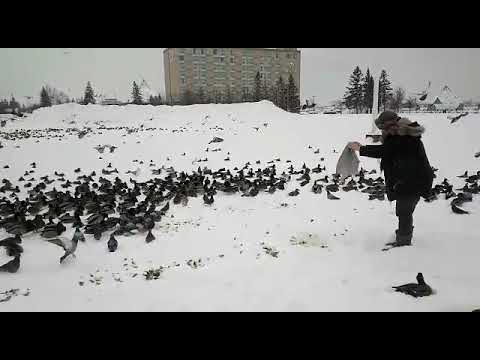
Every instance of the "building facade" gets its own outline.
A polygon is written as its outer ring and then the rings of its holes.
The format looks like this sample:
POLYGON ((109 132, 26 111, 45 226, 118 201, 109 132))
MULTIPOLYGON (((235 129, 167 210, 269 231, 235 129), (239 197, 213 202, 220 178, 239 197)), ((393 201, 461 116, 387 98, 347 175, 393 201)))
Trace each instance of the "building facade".
POLYGON ((166 99, 171 104, 180 102, 187 90, 196 95, 201 94, 205 101, 222 102, 228 97, 235 102, 245 100, 253 93, 256 73, 260 73, 262 84, 272 87, 281 76, 286 84, 291 73, 300 92, 300 75, 301 53, 295 48, 169 48, 164 50, 164 63, 166 99))

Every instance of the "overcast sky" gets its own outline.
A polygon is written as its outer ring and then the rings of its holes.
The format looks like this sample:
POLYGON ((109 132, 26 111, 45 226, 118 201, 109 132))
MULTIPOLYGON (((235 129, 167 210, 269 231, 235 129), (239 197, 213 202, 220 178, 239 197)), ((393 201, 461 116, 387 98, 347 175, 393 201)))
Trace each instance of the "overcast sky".
MULTIPOLYGON (((163 59, 161 48, 75 48, 71 49, 59 48, 0 48, 0 98, 8 97, 12 94, 18 98, 25 96, 38 96, 39 91, 44 84, 49 84, 62 90, 75 97, 82 97, 87 80, 91 81, 95 91, 126 99, 130 94, 132 81, 141 81, 143 77, 154 90, 164 93, 163 59)), ((316 103, 325 104, 343 96, 348 79, 355 66, 359 65, 363 72, 369 67, 377 75, 382 68, 386 70, 394 86, 401 86, 410 91, 422 91, 431 80, 433 92, 437 92, 446 84, 460 97, 480 99, 480 49, 440 49, 410 48, 406 49, 346 48, 306 48, 302 50, 301 79, 301 89, 302 99, 316 97, 316 103)))

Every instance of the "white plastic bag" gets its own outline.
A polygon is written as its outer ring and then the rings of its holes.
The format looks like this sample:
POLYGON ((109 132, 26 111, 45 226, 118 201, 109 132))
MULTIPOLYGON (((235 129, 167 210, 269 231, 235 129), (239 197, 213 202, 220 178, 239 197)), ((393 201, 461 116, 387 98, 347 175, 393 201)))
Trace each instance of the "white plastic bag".
POLYGON ((349 176, 356 176, 359 172, 359 164, 360 162, 358 157, 354 150, 349 149, 349 144, 347 144, 338 161, 336 169, 336 174, 340 176, 340 181, 342 181, 349 176))

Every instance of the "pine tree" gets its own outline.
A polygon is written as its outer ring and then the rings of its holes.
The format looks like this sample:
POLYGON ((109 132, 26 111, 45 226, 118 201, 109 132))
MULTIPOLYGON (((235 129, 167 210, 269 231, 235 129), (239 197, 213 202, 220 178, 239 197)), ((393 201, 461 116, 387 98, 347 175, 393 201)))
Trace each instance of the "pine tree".
POLYGON ((257 72, 256 77, 255 75, 254 94, 254 101, 257 102, 261 100, 262 98, 262 85, 260 72, 257 72))
POLYGON ((0 112, 5 111, 8 107, 9 109, 9 104, 7 100, 5 99, 4 99, 0 101, 0 112))
POLYGON ((269 86, 268 88, 266 77, 263 82, 261 91, 262 95, 262 100, 270 100, 271 96, 269 90, 269 86))
POLYGON ((85 91, 83 102, 84 105, 93 104, 95 104, 96 103, 94 95, 94 92, 92 87, 90 81, 88 81, 87 84, 85 91))
POLYGON ((233 101, 233 97, 231 91, 230 86, 227 86, 226 91, 225 97, 225 101, 227 104, 231 104, 233 101))
POLYGON ((392 90, 391 83, 388 79, 387 74, 385 70, 382 70, 379 81, 379 107, 378 112, 383 106, 383 111, 385 111, 388 103, 392 95, 392 90))
POLYGON ((48 107, 52 106, 52 103, 49 95, 45 87, 42 87, 40 95, 40 106, 43 107, 48 107))
POLYGON ((298 93, 298 90, 295 84, 295 81, 292 74, 290 74, 289 77, 287 88, 287 110, 290 112, 299 112, 300 108, 300 101, 298 93))
POLYGON ((14 95, 12 95, 9 105, 9 107, 13 109, 17 109, 20 108, 20 104, 17 102, 13 96, 14 95))
POLYGON ((347 90, 344 97, 347 108, 354 109, 357 114, 359 113, 362 106, 363 100, 362 75, 361 69, 357 66, 350 77, 349 86, 347 86, 347 90))
POLYGON ((287 109, 286 96, 286 89, 284 81, 282 76, 279 76, 281 77, 277 80, 276 87, 275 95, 276 97, 277 103, 276 105, 282 109, 285 110, 287 109))
POLYGON ((275 86, 271 85, 268 90, 268 100, 272 102, 272 103, 276 105, 277 103, 276 89, 275 86))
POLYGON ((143 100, 142 95, 140 89, 134 80, 132 90, 132 96, 133 104, 139 105, 143 104, 143 100))
POLYGON ((369 69, 367 69, 367 71, 363 80, 362 88, 363 92, 363 107, 366 109, 367 113, 372 113, 373 109, 374 87, 374 80, 370 73, 369 69))

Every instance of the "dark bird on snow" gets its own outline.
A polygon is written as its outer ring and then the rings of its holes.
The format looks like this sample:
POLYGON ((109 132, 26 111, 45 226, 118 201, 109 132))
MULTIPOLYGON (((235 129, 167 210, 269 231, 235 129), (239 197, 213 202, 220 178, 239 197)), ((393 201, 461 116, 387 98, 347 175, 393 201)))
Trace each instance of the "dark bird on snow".
POLYGON ((417 283, 411 283, 399 286, 394 286, 393 288, 397 292, 399 292, 415 297, 415 298, 429 296, 433 294, 433 290, 425 281, 422 273, 418 273, 417 278, 417 283))
POLYGON ((20 244, 22 243, 22 239, 21 239, 20 235, 15 235, 15 237, 9 237, 5 239, 0 241, 0 246, 6 246, 20 244))
POLYGON ((300 192, 299 189, 297 189, 293 191, 288 194, 290 196, 298 196, 300 192))
POLYGON ((312 192, 314 192, 316 194, 320 194, 322 191, 322 185, 318 184, 317 185, 317 180, 316 180, 313 185, 312 188, 312 192))
POLYGON ((459 206, 452 202, 451 205, 452 211, 457 214, 469 214, 469 212, 460 208, 459 206))
POLYGON ((153 241, 154 239, 155 241, 155 238, 151 231, 152 230, 150 230, 147 235, 146 238, 146 242, 149 243, 153 241))
POLYGON ((66 227, 61 223, 63 222, 60 222, 56 224, 48 224, 44 227, 42 231, 41 236, 45 238, 54 238, 60 235, 65 231, 66 231, 66 227))
POLYGON ((108 248, 110 252, 115 252, 117 250, 118 246, 118 242, 115 238, 113 233, 112 235, 111 233, 110 238, 107 244, 108 248))
POLYGON ((169 209, 169 202, 167 202, 167 204, 163 207, 162 208, 161 210, 160 208, 160 214, 161 212, 163 216, 169 209))
POLYGON ((207 196, 209 195, 205 194, 203 196, 204 203, 208 205, 209 205, 213 204, 214 200, 213 195, 207 196))
POLYGON ((17 255, 15 258, 8 262, 0 266, 0 272, 4 272, 15 273, 19 270, 20 266, 20 255, 17 255))
POLYGON ((331 194, 329 190, 326 190, 327 194, 327 198, 330 200, 338 200, 341 199, 335 196, 336 195, 331 194))

